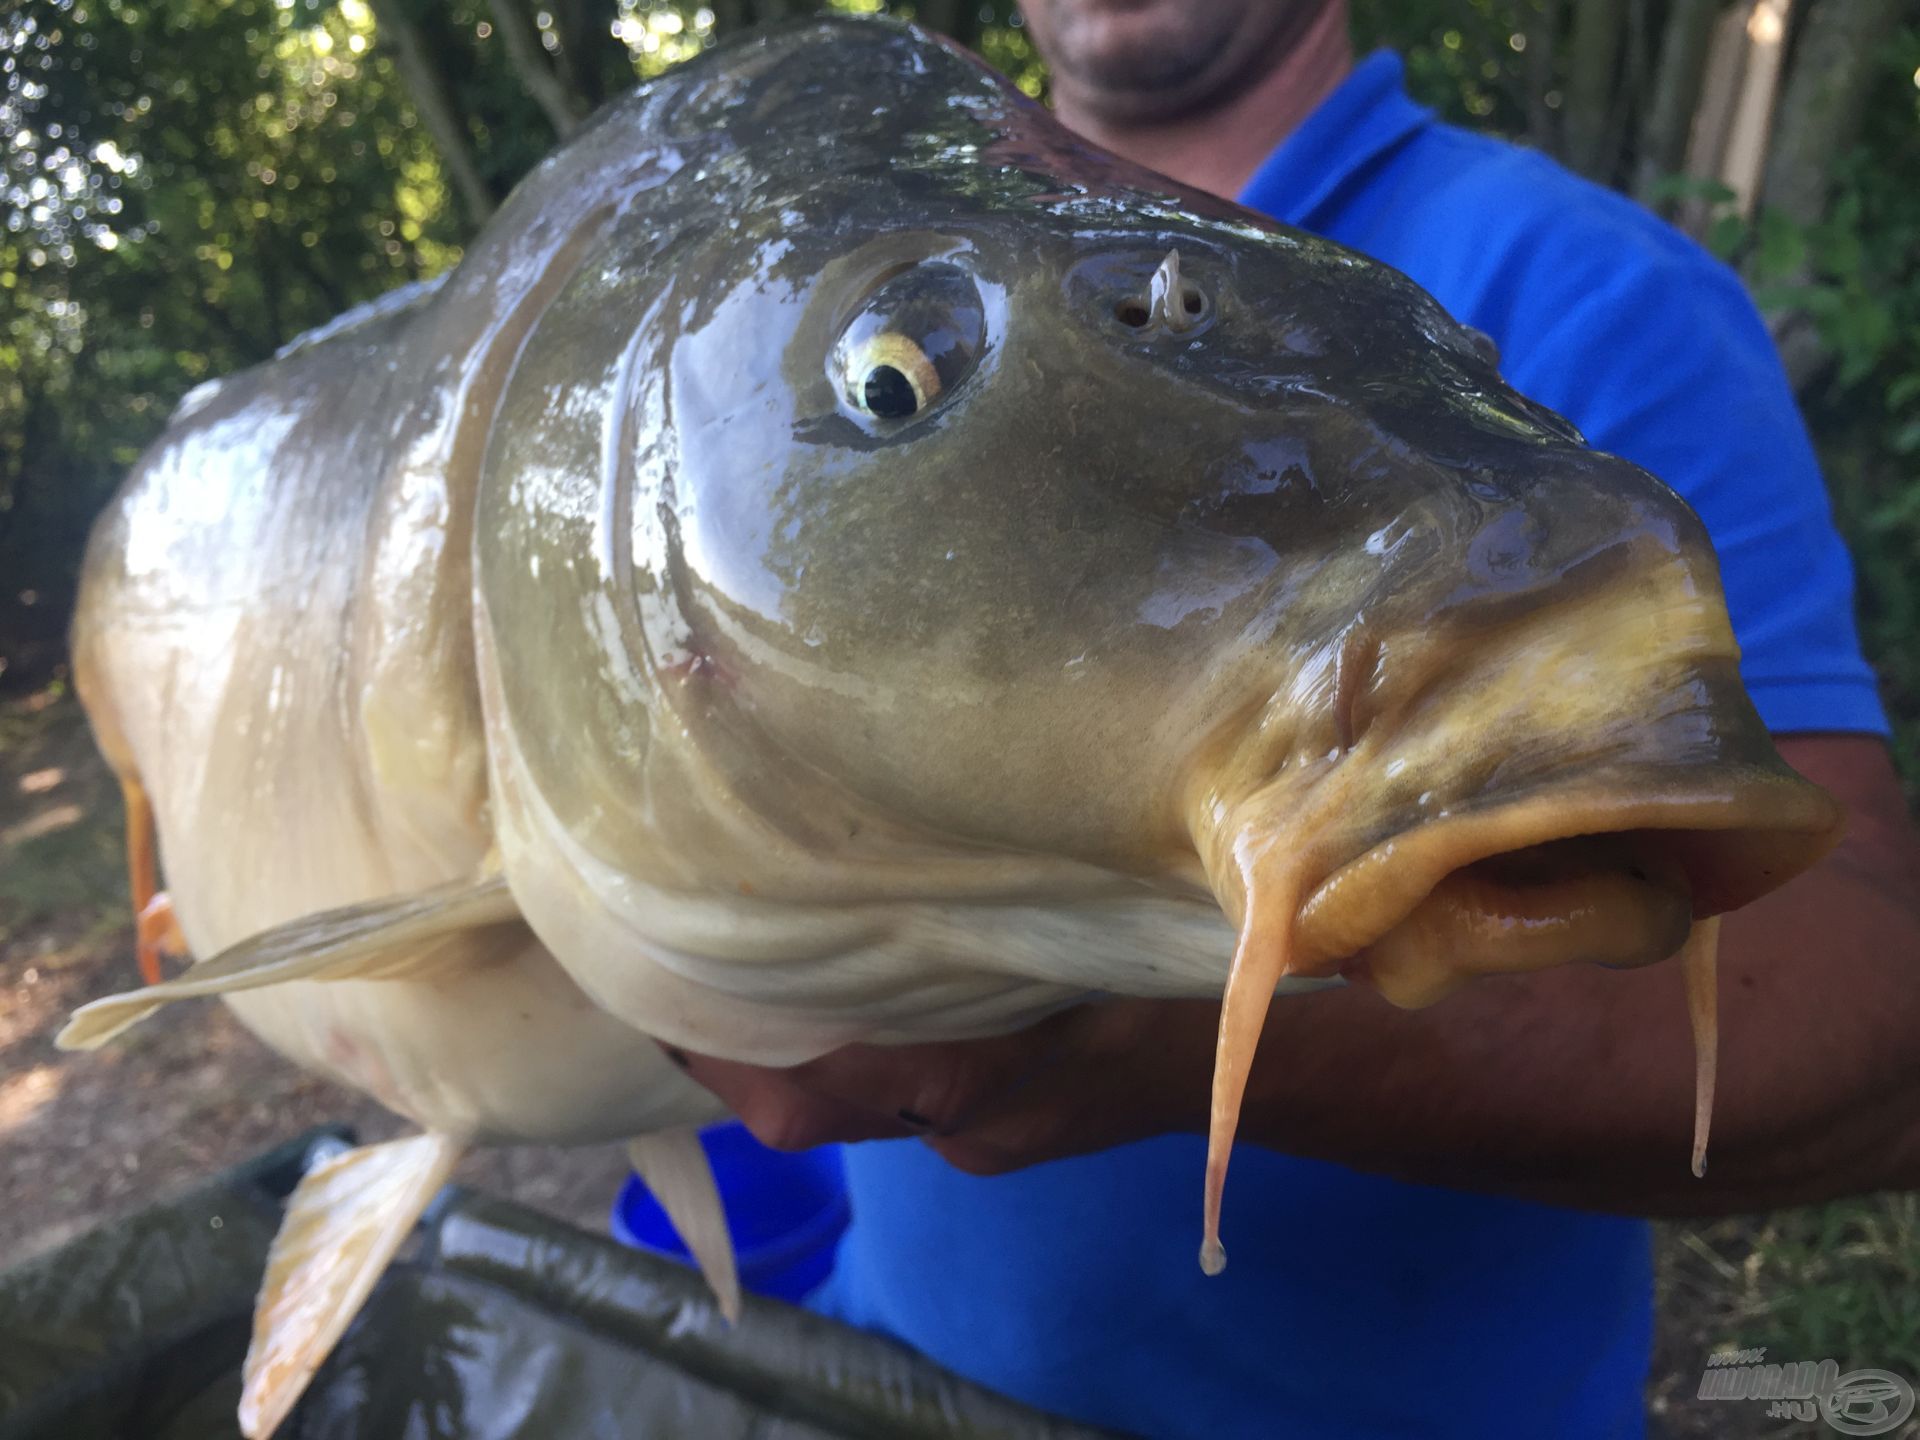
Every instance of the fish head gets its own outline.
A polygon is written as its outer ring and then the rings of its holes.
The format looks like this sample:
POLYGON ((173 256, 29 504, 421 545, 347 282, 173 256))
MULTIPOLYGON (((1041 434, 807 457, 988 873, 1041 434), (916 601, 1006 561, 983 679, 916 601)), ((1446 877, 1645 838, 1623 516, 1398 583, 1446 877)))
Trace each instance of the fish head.
MULTIPOLYGON (((636 589, 657 598, 654 666, 690 676, 706 701, 750 717, 757 743, 930 834, 1153 874, 1198 864, 1231 913, 1246 909, 1243 856, 1274 826, 1329 879, 1362 857, 1398 873, 1605 832, 1714 832, 1713 842, 1635 840, 1654 890, 1684 881, 1700 916, 1735 907, 1802 864, 1834 827, 1833 807, 1782 765, 1743 690, 1710 540, 1684 501, 1504 382, 1491 346, 1391 268, 1094 153, 952 52, 907 30, 823 26, 834 44, 793 48, 744 103, 761 118, 805 107, 815 60, 858 46, 923 71, 842 126, 835 170, 794 167, 791 142, 743 141, 759 216, 690 245, 654 305, 665 316, 645 357, 655 422, 642 428, 625 517, 636 589)), ((1330 891, 1303 914, 1302 966, 1356 955, 1373 924, 1330 891)), ((1559 873, 1573 846, 1518 866, 1559 873)))
MULTIPOLYGON (((739 415, 720 407, 681 430, 711 440, 683 538, 721 670, 777 746, 885 810, 947 835, 1155 874, 1196 858, 1228 910, 1244 914, 1257 853, 1313 884, 1294 967, 1309 972, 1361 954, 1404 899, 1466 867, 1485 898, 1593 869, 1634 880, 1598 912, 1562 888, 1595 933, 1536 953, 1628 963, 1672 954, 1695 919, 1739 907, 1811 862, 1831 840, 1838 812, 1782 764, 1743 688, 1712 546, 1700 520, 1671 490, 1627 461, 1589 449, 1572 425, 1504 383, 1488 346, 1397 273, 1314 238, 1148 212, 1133 232, 1112 215, 1095 232, 1018 213, 963 233, 884 231, 846 253, 797 309, 777 392, 790 407, 742 464, 739 415)), ((1449 943, 1421 976, 1400 951, 1356 972, 1404 1004, 1436 998, 1478 962, 1449 943)), ((738 336, 685 340, 690 370, 713 374, 738 336)))

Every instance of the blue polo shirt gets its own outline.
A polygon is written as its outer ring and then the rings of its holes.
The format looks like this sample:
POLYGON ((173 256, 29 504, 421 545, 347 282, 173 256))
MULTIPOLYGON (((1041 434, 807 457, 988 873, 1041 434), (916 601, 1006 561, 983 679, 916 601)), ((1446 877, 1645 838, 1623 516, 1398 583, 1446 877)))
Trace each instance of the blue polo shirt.
MULTIPOLYGON (((986 1180, 958 1173, 914 1141, 847 1147, 854 1219, 819 1307, 901 1339, 983 1384, 1062 1415, 1147 1436, 1311 1440, 1640 1436, 1652 1330, 1651 1240, 1645 1223, 1390 1181, 1245 1145, 1236 1152, 1223 1215, 1233 1260, 1222 1277, 1206 1279, 1194 1262, 1204 1141, 1175 1135, 986 1180)), ((1259 169, 1240 198, 1248 206, 1369 253, 1411 275, 1456 316, 1493 336, 1514 385, 1571 418, 1597 447, 1629 457, 1673 485, 1702 514, 1717 544, 1747 687, 1774 730, 1884 732, 1887 726, 1853 628, 1851 572, 1807 438, 1768 336, 1735 276, 1628 200, 1577 178, 1537 154, 1442 124, 1407 97, 1397 56, 1369 57, 1259 169)))

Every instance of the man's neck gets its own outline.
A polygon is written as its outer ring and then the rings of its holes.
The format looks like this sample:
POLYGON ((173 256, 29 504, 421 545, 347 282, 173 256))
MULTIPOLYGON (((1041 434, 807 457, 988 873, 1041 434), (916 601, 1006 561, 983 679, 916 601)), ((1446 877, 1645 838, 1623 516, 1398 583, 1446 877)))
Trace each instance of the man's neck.
POLYGON ((1056 89, 1056 113, 1069 128, 1109 150, 1190 186, 1230 199, 1235 197, 1262 163, 1351 72, 1353 58, 1345 4, 1327 4, 1289 47, 1286 54, 1258 80, 1216 108, 1168 119, 1135 122, 1105 121, 1068 88, 1056 89))

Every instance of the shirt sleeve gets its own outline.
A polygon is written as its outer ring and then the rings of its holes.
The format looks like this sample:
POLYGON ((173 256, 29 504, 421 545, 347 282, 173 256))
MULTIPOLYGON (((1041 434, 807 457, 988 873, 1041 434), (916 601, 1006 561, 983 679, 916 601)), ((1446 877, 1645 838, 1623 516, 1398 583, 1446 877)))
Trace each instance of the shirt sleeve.
POLYGON ((1701 515, 1715 544, 1747 689, 1764 721, 1774 732, 1889 732, 1872 670, 1863 657, 1855 625, 1853 572, 1815 456, 1773 343, 1743 286, 1729 269, 1631 202, 1553 169, 1549 185, 1566 193, 1502 250, 1503 275, 1482 292, 1494 299, 1481 323, 1501 346, 1506 377, 1523 392, 1567 416, 1595 447, 1634 461, 1676 490, 1701 515))

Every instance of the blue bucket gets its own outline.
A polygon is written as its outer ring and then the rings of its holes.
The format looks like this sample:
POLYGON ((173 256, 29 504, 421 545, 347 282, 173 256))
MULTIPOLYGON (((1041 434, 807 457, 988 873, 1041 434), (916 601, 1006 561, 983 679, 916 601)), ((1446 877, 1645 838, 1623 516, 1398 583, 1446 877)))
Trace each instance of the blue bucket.
MULTIPOLYGON (((779 1152, 761 1145, 738 1121, 729 1121, 704 1130, 701 1137, 725 1210, 743 1289, 797 1304, 831 1274, 837 1243, 850 1218, 840 1148, 831 1145, 800 1152, 779 1152)), ((610 1217, 611 1234, 626 1245, 691 1265, 691 1257, 666 1215, 638 1175, 630 1174, 615 1200, 610 1217)))

